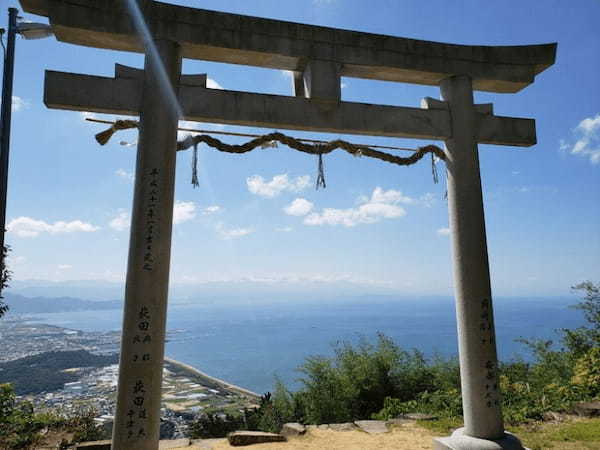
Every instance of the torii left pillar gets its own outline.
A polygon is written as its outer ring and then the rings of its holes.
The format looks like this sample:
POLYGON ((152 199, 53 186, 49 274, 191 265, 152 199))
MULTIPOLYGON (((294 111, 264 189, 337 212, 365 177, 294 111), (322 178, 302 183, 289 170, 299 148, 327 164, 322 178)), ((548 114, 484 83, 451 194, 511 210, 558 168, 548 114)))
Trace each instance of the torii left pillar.
POLYGON ((157 54, 146 53, 140 117, 140 121, 126 285, 119 372, 117 405, 113 429, 112 450, 157 450, 159 441, 161 396, 171 244, 176 156, 176 138, 178 119, 177 106, 168 93, 176 92, 181 72, 181 57, 179 44, 165 40, 154 41, 157 54))

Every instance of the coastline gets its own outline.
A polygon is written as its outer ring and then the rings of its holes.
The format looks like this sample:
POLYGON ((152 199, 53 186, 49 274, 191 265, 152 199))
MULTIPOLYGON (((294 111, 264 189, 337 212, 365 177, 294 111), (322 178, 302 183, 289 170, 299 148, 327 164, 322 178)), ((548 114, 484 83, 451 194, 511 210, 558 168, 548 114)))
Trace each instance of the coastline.
POLYGON ((236 385, 227 382, 218 378, 210 376, 194 367, 189 365, 165 356, 164 361, 186 372, 191 373, 194 377, 199 377, 225 389, 233 391, 257 401, 261 396, 254 392, 236 385))

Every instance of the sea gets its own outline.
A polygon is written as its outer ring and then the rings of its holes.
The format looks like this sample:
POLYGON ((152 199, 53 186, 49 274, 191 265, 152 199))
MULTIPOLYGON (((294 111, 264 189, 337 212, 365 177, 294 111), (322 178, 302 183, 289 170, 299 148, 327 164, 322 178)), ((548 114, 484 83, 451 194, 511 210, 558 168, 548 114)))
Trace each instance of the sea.
MULTIPOLYGON (((365 297, 344 299, 295 301, 289 302, 278 300, 254 302, 212 302, 202 301, 170 304, 168 314, 169 339, 166 345, 167 356, 193 366, 208 374, 259 393, 272 392, 276 376, 293 390, 301 386, 301 373, 297 370, 307 357, 316 355, 333 356, 335 346, 345 342, 356 343, 363 339, 374 343, 378 333, 383 333, 405 350, 418 349, 428 357, 439 355, 449 357, 457 354, 457 339, 454 303, 452 298, 397 298, 385 296, 365 297)), ((494 308, 499 358, 504 361, 516 358, 531 359, 526 346, 516 341, 520 338, 558 340, 557 329, 574 328, 585 324, 580 311, 568 307, 578 300, 577 298, 498 298, 494 299, 494 308)), ((85 331, 112 331, 121 329, 122 310, 106 310, 36 314, 31 315, 31 319, 38 322, 85 331)))

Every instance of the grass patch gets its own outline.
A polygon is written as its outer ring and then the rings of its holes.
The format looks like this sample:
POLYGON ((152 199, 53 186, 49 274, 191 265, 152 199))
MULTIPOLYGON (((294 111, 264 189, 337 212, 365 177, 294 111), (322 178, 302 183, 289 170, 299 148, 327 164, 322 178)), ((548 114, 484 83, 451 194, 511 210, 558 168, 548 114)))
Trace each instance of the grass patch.
POLYGON ((554 423, 534 423, 510 428, 510 430, 520 438, 524 445, 532 450, 543 450, 547 449, 566 450, 600 450, 600 419, 586 419, 567 422, 558 424, 554 423))
POLYGON ((589 421, 581 421, 570 423, 559 429, 551 433, 549 437, 553 440, 558 441, 595 441, 600 442, 600 419, 593 419, 589 421))
POLYGON ((463 426, 463 422, 462 418, 458 417, 450 417, 434 420, 420 420, 416 423, 421 427, 431 431, 437 433, 444 435, 450 434, 454 430, 463 426))
MULTIPOLYGON (((548 449, 559 450, 600 450, 600 418, 594 419, 577 419, 573 421, 558 424, 552 423, 535 422, 513 427, 509 427, 509 431, 517 436, 522 441, 523 445, 533 450, 544 450, 548 449)), ((419 426, 434 433, 445 436, 450 435, 454 430, 463 426, 462 417, 451 417, 436 420, 416 421, 419 426)))

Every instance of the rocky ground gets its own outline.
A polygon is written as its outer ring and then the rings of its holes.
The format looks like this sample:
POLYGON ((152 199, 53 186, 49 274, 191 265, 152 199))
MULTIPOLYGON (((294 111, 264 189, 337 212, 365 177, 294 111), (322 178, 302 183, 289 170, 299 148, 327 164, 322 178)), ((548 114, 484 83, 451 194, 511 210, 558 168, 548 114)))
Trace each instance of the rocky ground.
MULTIPOLYGON (((285 433, 285 427, 282 433, 287 434, 285 442, 258 443, 244 448, 271 450, 382 450, 390 449, 417 450, 432 449, 433 437, 450 434, 450 430, 439 431, 442 422, 429 421, 427 422, 401 419, 393 422, 360 424, 335 424, 306 427, 306 431, 301 435, 285 433)), ((584 418, 572 416, 563 416, 556 420, 532 423, 510 430, 521 438, 525 446, 533 450, 600 450, 600 418, 584 418)), ((182 439, 175 441, 161 441, 160 450, 221 450, 237 448, 231 445, 227 439, 213 439, 195 440, 182 439)))

